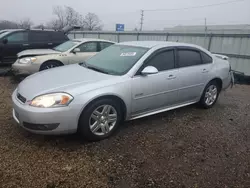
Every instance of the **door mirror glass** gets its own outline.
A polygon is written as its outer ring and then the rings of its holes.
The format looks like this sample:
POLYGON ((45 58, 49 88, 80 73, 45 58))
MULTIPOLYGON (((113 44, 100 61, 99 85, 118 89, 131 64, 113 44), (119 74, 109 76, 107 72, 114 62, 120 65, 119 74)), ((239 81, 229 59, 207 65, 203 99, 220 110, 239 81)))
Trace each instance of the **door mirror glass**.
POLYGON ((80 51, 80 49, 79 48, 75 48, 73 51, 73 53, 81 52, 80 51))
POLYGON ((141 73, 143 75, 155 74, 159 73, 158 72, 157 68, 156 68, 152 66, 148 66, 144 68, 141 73))
POLYGON ((2 43, 3 41, 3 44, 7 44, 8 43, 8 39, 4 38, 6 39, 3 39, 2 43))

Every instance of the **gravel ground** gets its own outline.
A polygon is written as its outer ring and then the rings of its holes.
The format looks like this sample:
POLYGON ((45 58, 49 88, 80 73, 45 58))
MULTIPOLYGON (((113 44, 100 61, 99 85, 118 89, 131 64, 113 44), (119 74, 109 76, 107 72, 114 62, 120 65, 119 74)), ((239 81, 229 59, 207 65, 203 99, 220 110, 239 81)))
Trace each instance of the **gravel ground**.
POLYGON ((194 187, 225 188, 250 187, 250 86, 236 85, 233 89, 222 93, 218 102, 213 109, 205 110, 192 106, 125 123, 114 137, 103 141, 94 143, 87 143, 83 141, 76 135, 56 137, 52 136, 40 136, 31 134, 18 127, 11 116, 11 100, 10 95, 16 85, 8 77, 0 79, 0 187, 22 187, 26 188, 41 187, 49 188, 62 187, 88 187, 92 188, 99 187, 117 187, 121 188, 146 187, 179 187, 183 188, 194 187))

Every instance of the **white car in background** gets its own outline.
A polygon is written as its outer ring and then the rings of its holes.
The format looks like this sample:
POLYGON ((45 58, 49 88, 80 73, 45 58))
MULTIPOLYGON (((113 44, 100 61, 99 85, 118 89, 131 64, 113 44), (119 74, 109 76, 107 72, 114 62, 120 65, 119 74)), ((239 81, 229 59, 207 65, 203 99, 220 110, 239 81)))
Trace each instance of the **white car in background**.
POLYGON ((65 65, 84 62, 84 61, 93 56, 97 53, 110 46, 114 44, 114 42, 105 40, 97 39, 73 39, 63 43, 52 49, 38 49, 26 50, 21 52, 17 54, 18 58, 16 62, 12 66, 12 70, 15 75, 28 75, 44 70, 65 65))

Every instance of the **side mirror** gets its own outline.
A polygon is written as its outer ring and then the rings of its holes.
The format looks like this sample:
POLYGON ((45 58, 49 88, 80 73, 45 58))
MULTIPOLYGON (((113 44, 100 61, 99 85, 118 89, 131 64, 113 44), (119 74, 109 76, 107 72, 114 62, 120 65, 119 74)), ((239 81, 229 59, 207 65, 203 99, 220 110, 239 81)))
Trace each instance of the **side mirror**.
POLYGON ((3 39, 2 43, 3 41, 3 44, 7 44, 8 43, 8 39, 4 38, 6 39, 3 39))
POLYGON ((141 73, 143 75, 155 74, 159 73, 158 72, 157 68, 156 68, 152 66, 148 66, 144 68, 141 73))
POLYGON ((73 53, 81 52, 80 51, 80 49, 79 48, 75 48, 74 50, 73 48, 73 53))

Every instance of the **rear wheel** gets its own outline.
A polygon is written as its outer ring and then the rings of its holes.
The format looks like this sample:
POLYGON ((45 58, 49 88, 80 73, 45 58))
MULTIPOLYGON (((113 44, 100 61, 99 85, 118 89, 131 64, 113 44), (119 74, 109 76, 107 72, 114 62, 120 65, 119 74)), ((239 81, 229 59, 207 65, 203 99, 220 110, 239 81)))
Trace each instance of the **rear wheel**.
POLYGON ((61 63, 57 61, 49 61, 44 63, 43 63, 40 68, 40 72, 41 71, 53 68, 57 67, 62 66, 62 63, 61 63))
POLYGON ((201 98, 200 103, 202 106, 202 107, 206 108, 210 108, 214 106, 214 105, 217 101, 220 91, 220 89, 219 84, 215 81, 211 81, 206 87, 204 90, 203 94, 201 98))
POLYGON ((84 139, 91 141, 98 141, 107 138, 113 134, 119 125, 121 121, 122 117, 122 113, 120 104, 117 101, 113 100, 106 98, 108 99, 102 99, 95 101, 86 108, 83 112, 80 118, 78 128, 79 133, 83 136, 84 139))

